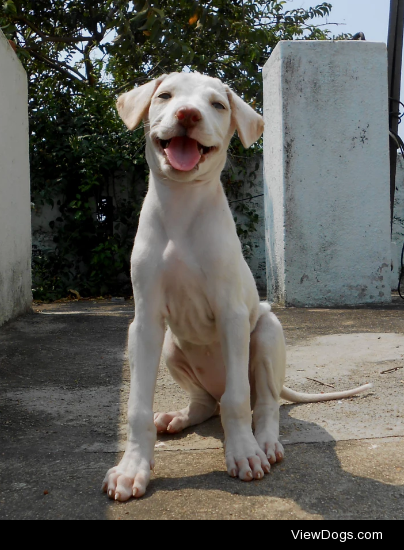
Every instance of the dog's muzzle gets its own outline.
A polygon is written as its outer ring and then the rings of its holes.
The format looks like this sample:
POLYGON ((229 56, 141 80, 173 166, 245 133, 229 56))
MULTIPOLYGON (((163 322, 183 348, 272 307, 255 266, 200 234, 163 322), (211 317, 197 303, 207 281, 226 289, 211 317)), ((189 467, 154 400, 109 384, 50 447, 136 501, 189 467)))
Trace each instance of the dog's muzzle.
POLYGON ((201 144, 198 141, 187 136, 177 136, 167 140, 160 139, 160 144, 169 163, 175 169, 182 171, 189 171, 195 168, 201 160, 203 156, 207 154, 215 148, 213 147, 208 147, 201 144))

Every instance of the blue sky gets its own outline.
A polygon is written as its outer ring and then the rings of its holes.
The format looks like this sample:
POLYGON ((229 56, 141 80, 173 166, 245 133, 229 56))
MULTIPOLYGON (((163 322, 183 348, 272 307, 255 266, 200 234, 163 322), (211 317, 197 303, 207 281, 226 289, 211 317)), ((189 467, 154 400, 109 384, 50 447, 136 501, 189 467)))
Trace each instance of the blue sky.
MULTIPOLYGON (((342 32, 355 34, 355 32, 363 31, 367 40, 387 43, 387 38, 390 4, 390 0, 327 0, 332 6, 331 15, 324 19, 321 23, 339 23, 339 25, 329 25, 328 27, 334 35, 342 32)), ((287 0, 287 4, 288 9, 313 6, 321 3, 321 0, 287 0)))

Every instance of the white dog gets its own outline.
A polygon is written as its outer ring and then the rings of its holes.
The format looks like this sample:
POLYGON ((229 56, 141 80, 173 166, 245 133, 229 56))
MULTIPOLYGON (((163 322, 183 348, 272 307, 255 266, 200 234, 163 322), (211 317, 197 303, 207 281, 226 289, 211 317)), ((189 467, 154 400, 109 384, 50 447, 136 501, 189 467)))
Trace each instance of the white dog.
POLYGON ((118 466, 108 471, 102 488, 111 498, 121 501, 144 495, 154 463, 153 456, 156 432, 176 433, 189 426, 200 423, 214 415, 219 404, 225 439, 225 458, 229 475, 245 481, 263 478, 273 463, 282 460, 284 451, 279 441, 279 397, 301 402, 345 397, 366 389, 370 384, 347 392, 313 395, 299 394, 283 386, 285 373, 285 345, 282 327, 267 303, 260 303, 253 276, 244 259, 231 212, 220 181, 220 175, 226 161, 226 150, 236 129, 246 149, 260 137, 264 127, 262 117, 219 80, 196 73, 173 73, 159 78, 120 96, 117 103, 118 112, 129 129, 134 130, 144 120, 146 139, 146 156, 150 169, 149 189, 143 205, 131 261, 135 311, 135 318, 129 329, 129 353, 131 381, 128 409, 129 431, 125 453, 118 466), (159 362, 162 354, 173 377, 190 395, 189 405, 181 411, 153 414, 153 399, 159 362))

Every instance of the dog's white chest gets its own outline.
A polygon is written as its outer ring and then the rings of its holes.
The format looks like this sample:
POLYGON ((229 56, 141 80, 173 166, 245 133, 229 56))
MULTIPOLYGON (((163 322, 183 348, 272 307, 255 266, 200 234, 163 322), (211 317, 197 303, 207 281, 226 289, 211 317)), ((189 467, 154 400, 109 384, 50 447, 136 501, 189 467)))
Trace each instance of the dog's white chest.
POLYGON ((165 314, 169 325, 174 334, 180 339, 197 344, 208 344, 215 340, 216 330, 215 318, 209 302, 208 293, 208 281, 203 268, 192 253, 177 248, 170 242, 163 253, 162 278, 162 283, 165 314))

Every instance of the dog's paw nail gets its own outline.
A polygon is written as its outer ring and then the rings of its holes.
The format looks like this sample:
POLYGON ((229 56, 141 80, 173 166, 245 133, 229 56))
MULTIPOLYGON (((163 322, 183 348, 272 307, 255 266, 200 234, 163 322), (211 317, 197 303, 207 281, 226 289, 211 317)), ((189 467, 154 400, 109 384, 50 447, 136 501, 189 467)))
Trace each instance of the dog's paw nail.
POLYGON ((138 493, 138 489, 136 486, 134 489, 133 487, 133 491, 132 493, 133 497, 136 497, 138 493))
POLYGON ((261 473, 262 472, 258 472, 256 476, 256 479, 261 479, 263 477, 261 473))
POLYGON ((119 500, 120 494, 119 493, 115 493, 115 500, 119 500))
POLYGON ((253 475, 251 471, 248 471, 246 474, 246 476, 248 479, 252 479, 253 477, 253 475))
POLYGON ((236 477, 237 475, 237 471, 234 469, 233 468, 230 472, 230 476, 232 477, 236 477))
POLYGON ((265 473, 269 473, 270 471, 270 466, 268 465, 266 466, 264 466, 263 469, 265 473))
POLYGON ((108 496, 111 498, 113 494, 113 491, 111 490, 108 491, 108 496))

